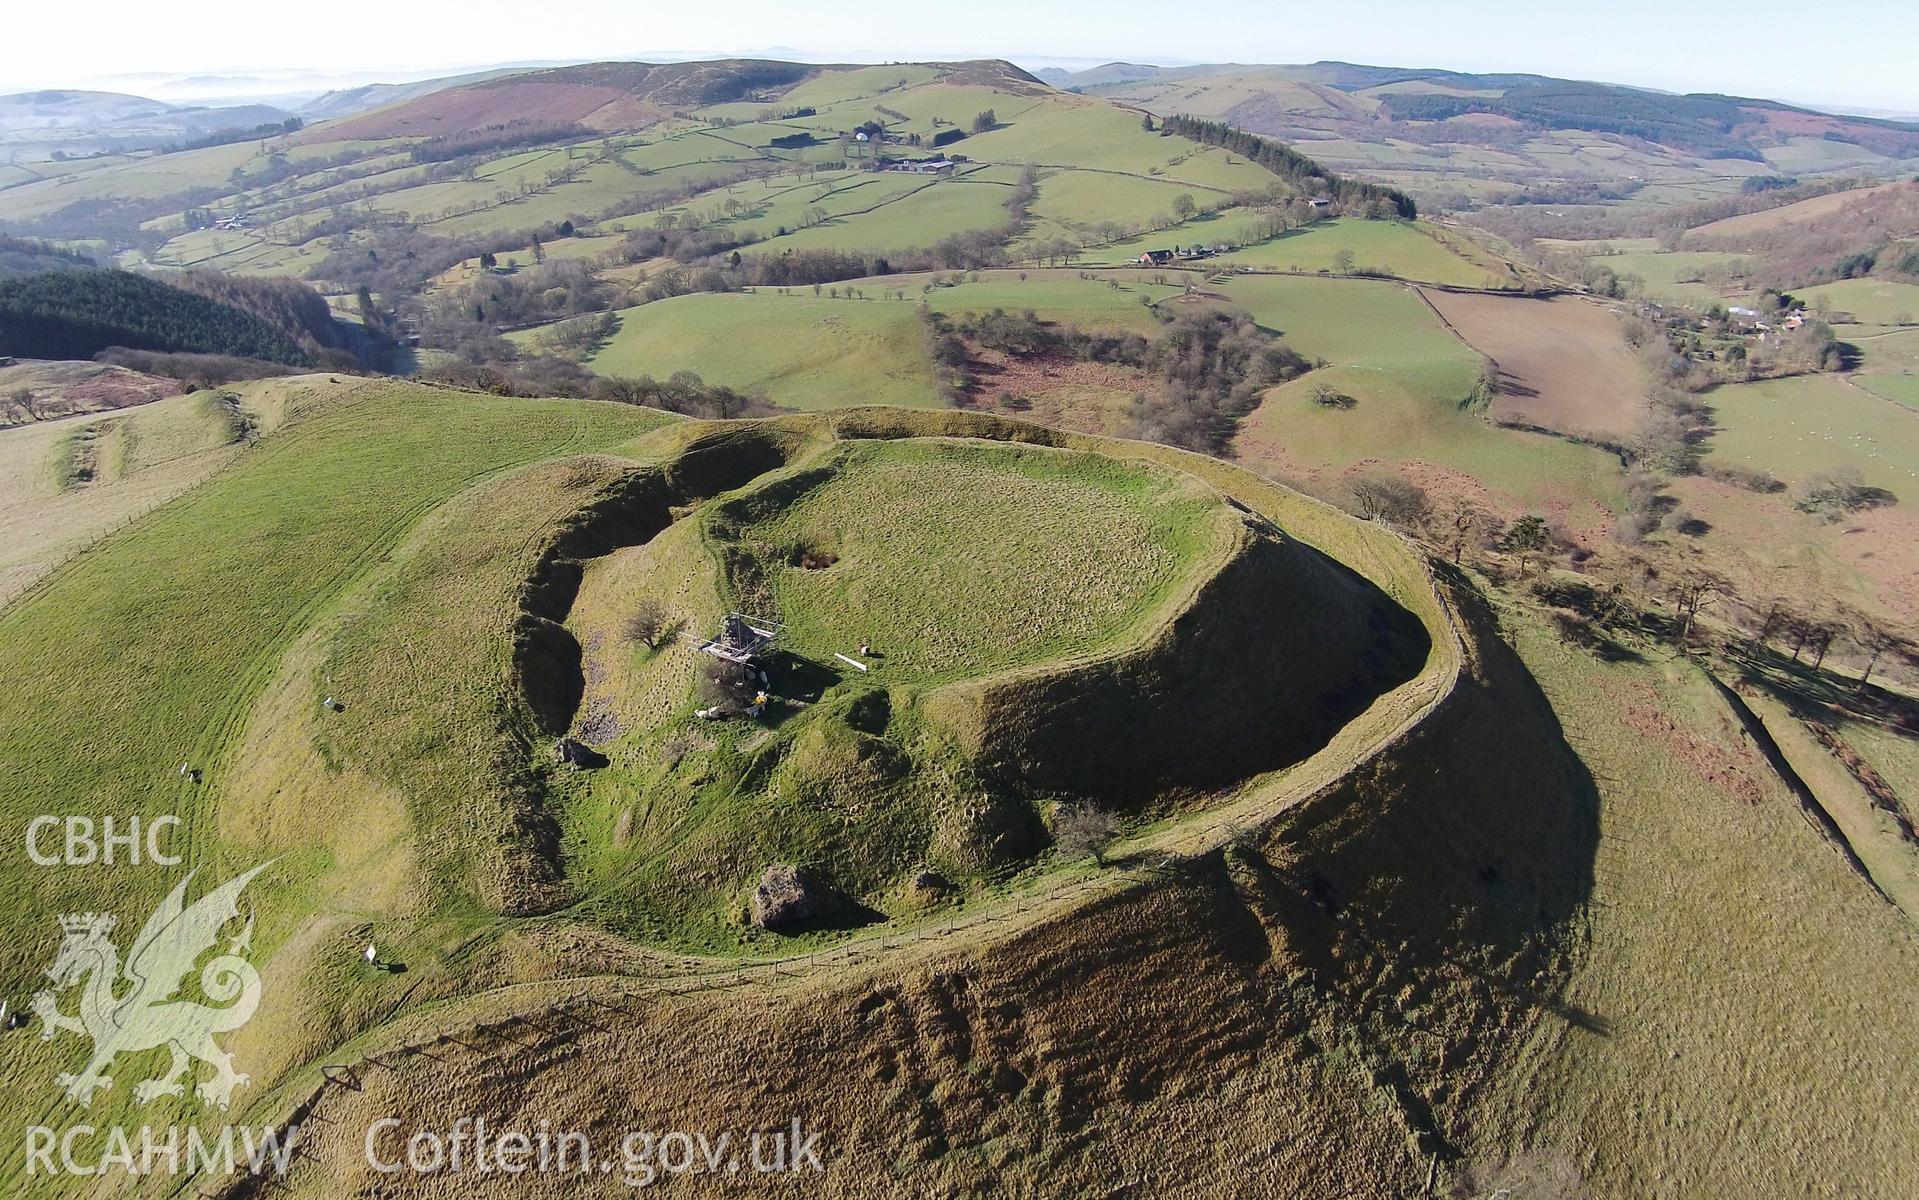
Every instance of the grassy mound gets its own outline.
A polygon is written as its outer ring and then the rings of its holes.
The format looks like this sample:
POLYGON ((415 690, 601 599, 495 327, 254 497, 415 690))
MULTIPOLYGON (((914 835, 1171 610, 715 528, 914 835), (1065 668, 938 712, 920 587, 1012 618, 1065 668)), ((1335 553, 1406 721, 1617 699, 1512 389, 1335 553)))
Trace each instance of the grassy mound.
POLYGON ((1218 558, 1232 523, 1227 508, 1197 484, 1084 453, 933 442, 854 444, 833 459, 723 507, 713 522, 716 536, 739 543, 733 582, 743 596, 789 616, 791 651, 822 662, 869 641, 881 652, 888 682, 922 684, 1095 651, 1159 605, 1201 559, 1218 558))
MULTIPOLYGON (((181 814, 177 851, 210 875, 271 860, 254 947, 273 987, 234 1049, 260 1084, 243 1102, 271 1107, 270 1082, 297 1079, 385 1020, 502 984, 644 966, 629 934, 688 949, 777 948, 742 919, 754 883, 771 862, 802 863, 846 894, 841 924, 926 910, 929 894, 975 898, 1052 871, 1046 823, 1062 785, 1026 768, 1075 752, 1065 709, 1057 743, 969 738, 952 697, 1096 676, 1141 743, 1186 721, 1176 666, 1165 661, 1248 564, 1303 629, 1361 603, 1284 534, 1256 529, 1220 495, 1222 465, 1150 445, 1103 442, 955 411, 863 410, 762 422, 694 424, 616 405, 518 400, 380 383, 285 380, 242 400, 258 436, 226 452, 225 468, 53 572, 0 614, 0 663, 13 813, 181 814), (754 582, 792 626, 791 652, 774 664, 768 720, 701 721, 703 660, 672 633, 700 634, 748 597, 754 582), (554 761, 553 741, 570 731, 606 754, 606 768, 583 772, 554 761), (639 599, 658 600, 667 636, 639 641, 627 624, 639 599), (403 977, 364 971, 355 956, 368 939, 409 968, 403 977), (865 675, 829 657, 862 637, 882 653, 865 675), (911 886, 928 865, 948 875, 953 890, 911 886)), ((175 875, 36 871, 15 878, 29 901, 0 924, 0 950, 17 989, 47 961, 49 912, 150 909, 175 875)), ((1273 515, 1310 530, 1428 622, 1420 572, 1395 539, 1271 488, 1273 515)), ((1167 777, 1123 795, 1142 819, 1246 801, 1237 777, 1203 782, 1167 777)), ((1420 689, 1400 688, 1340 732, 1364 740, 1403 719, 1420 689)), ((65 1047, 12 1042, 23 1075, 51 1079, 65 1047)), ((166 448, 155 424, 115 452, 129 470, 166 448)), ((1233 707, 1241 730, 1282 718, 1257 702, 1233 707)), ((1291 674, 1242 654, 1266 674, 1299 682, 1322 667, 1302 656, 1291 674)), ((1325 622, 1329 660, 1354 628, 1325 622)), ((1260 654, 1293 654, 1300 642, 1278 636, 1260 654)), ((95 1108, 118 1120, 126 1103, 117 1092, 95 1108)), ((38 1116, 37 1094, 8 1111, 38 1116)))
POLYGON ((1086 800, 1143 815, 1175 812, 1314 751, 1354 714, 1419 670, 1428 648, 1417 622, 1383 594, 1178 469, 1086 450, 959 440, 941 434, 996 432, 993 422, 959 415, 867 412, 765 423, 724 443, 696 439, 691 456, 720 456, 753 482, 700 506, 695 500, 725 484, 724 471, 690 487, 684 457, 668 468, 684 520, 659 522, 582 559, 566 584, 565 653, 523 653, 522 673, 555 671, 549 690, 578 705, 572 732, 608 755, 606 770, 550 776, 570 888, 585 912, 620 931, 711 949, 759 942, 744 920, 744 897, 770 862, 803 862, 851 896, 853 920, 912 906, 908 880, 930 864, 964 888, 1037 861, 1054 800, 1086 800), (690 645, 734 608, 775 616, 788 627, 780 653, 767 663, 772 703, 760 719, 702 720, 695 710, 740 705, 690 645), (650 611, 654 635, 635 634, 631 615, 650 611), (748 450, 782 430, 779 453, 748 450), (869 642, 868 673, 846 664, 869 642))

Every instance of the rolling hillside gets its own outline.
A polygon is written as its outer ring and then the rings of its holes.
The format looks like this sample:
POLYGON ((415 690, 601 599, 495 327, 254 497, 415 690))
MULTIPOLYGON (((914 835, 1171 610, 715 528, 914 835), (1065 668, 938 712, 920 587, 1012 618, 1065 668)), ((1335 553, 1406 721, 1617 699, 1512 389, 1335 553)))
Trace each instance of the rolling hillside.
POLYGON ((1290 142, 1335 168, 1381 179, 1454 204, 1501 197, 1519 189, 1666 205, 1723 194, 1751 174, 1856 171, 1891 174, 1919 158, 1919 127, 1899 122, 1829 114, 1770 101, 1714 95, 1680 95, 1522 74, 1481 74, 1323 62, 1288 66, 1209 65, 1173 69, 1112 64, 1056 80, 1061 85, 1165 114, 1180 113, 1220 120, 1290 142))

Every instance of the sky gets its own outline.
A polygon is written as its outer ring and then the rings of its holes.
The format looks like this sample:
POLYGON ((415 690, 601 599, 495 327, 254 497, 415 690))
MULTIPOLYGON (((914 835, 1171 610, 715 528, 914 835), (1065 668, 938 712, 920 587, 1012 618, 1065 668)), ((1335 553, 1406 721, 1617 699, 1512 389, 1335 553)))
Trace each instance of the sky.
POLYGON ((1066 61, 1295 63, 1330 58, 1370 64, 1539 73, 1687 91, 1707 91, 1919 113, 1919 0, 1854 0, 1844 5, 1797 6, 1753 0, 1611 0, 1580 4, 1551 0, 1369 0, 1291 5, 1280 0, 1213 0, 1183 5, 1115 0, 912 0, 894 4, 731 0, 721 4, 660 3, 655 0, 570 0, 550 6, 519 0, 331 0, 325 5, 166 5, 147 0, 6 1, 0 24, 14 50, 0 67, 0 93, 49 87, 81 87, 112 76, 123 91, 129 76, 309 73, 420 77, 508 61, 700 57, 759 51, 824 62, 999 57, 1034 66, 1066 61))

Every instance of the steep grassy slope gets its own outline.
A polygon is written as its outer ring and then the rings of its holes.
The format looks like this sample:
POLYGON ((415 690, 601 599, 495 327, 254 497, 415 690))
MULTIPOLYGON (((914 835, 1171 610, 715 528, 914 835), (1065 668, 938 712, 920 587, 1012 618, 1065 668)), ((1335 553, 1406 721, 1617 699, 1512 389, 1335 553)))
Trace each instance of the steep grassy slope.
MULTIPOLYGON (((333 388, 317 382, 294 392, 290 426, 238 454, 226 471, 132 524, 49 576, 0 615, 0 751, 13 781, 4 804, 17 828, 40 813, 150 818, 171 813, 184 821, 171 849, 210 872, 250 865, 254 830, 220 826, 238 765, 227 758, 278 662, 308 624, 404 537, 421 515, 477 480, 530 459, 622 440, 658 421, 658 416, 609 405, 532 405, 372 383, 333 388)), ((173 880, 160 869, 43 871, 22 860, 12 885, 22 899, 0 924, 0 972, 16 988, 45 965, 53 912, 150 910, 173 880)), ((303 850, 277 867, 272 887, 296 900, 263 917, 256 944, 269 950, 298 935, 321 899, 299 889, 329 861, 325 847, 302 839, 303 850)), ((22 1077, 52 1078, 60 1050, 16 1043, 22 1077)), ((8 1109, 9 1125, 58 1099, 52 1087, 33 1089, 8 1109)), ((9 1151, 4 1170, 13 1177, 22 1163, 9 1151)), ((132 1100, 123 1090, 107 1098, 116 1109, 132 1100)), ((330 894, 327 905, 352 902, 330 894)))

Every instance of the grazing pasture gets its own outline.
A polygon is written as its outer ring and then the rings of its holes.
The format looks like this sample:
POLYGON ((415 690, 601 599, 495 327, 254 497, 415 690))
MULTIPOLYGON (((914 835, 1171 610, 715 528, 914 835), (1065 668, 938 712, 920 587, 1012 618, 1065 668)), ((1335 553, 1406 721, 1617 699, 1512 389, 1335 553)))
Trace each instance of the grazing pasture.
POLYGON ((621 311, 619 331, 587 363, 590 369, 607 375, 668 377, 682 370, 696 371, 708 382, 760 395, 785 408, 820 409, 862 404, 940 405, 915 306, 900 302, 821 299, 809 293, 786 295, 769 292, 688 295, 621 311))
POLYGON ((1832 375, 1812 375, 1724 386, 1709 392, 1716 429, 1710 444, 1709 458, 1767 471, 1794 484, 1816 473, 1840 467, 1857 467, 1869 485, 1885 488, 1904 499, 1919 501, 1919 414, 1832 375))
POLYGON ((230 462, 241 449, 232 414, 209 393, 175 396, 117 412, 96 413, 6 430, 0 437, 0 491, 9 501, 0 510, 0 604, 12 598, 85 544, 203 480, 230 462))
POLYGON ((1792 294, 1835 320, 1849 319, 1854 323, 1873 326, 1902 326, 1919 325, 1919 285, 1875 278, 1861 278, 1837 281, 1796 289, 1792 294))
POLYGON ((934 443, 871 443, 844 452, 826 477, 769 520, 754 524, 740 535, 749 546, 809 548, 834 555, 832 566, 813 570, 765 562, 793 649, 819 661, 878 637, 888 681, 922 685, 1096 652, 1162 605, 1201 558, 1223 556, 1234 524, 1211 493, 1194 482, 1113 460, 1072 452, 934 443), (1044 559, 1043 572, 1026 568, 1044 559))
POLYGON ((817 249, 883 251, 928 246, 952 235, 997 228, 1007 223, 1005 204, 1011 184, 993 181, 980 172, 935 181, 913 180, 920 187, 904 188, 877 202, 870 210, 849 212, 753 245, 750 254, 776 253, 788 249, 817 249))
POLYGON ((1646 298, 1704 307, 1716 302, 1726 303, 1742 291, 1738 282, 1750 268, 1752 261, 1740 253, 1721 251, 1668 251, 1634 251, 1596 256, 1592 261, 1610 270, 1623 279, 1638 280, 1646 298))
POLYGON ((1512 511, 1531 509, 1559 514, 1575 532, 1598 534, 1608 529, 1620 500, 1620 468, 1616 457, 1597 449, 1541 435, 1498 429, 1471 405, 1483 357, 1448 330, 1412 288, 1386 282, 1281 276, 1244 276, 1220 285, 1221 292, 1310 358, 1324 358, 1329 365, 1272 390, 1246 422, 1235 450, 1248 461, 1326 493, 1337 493, 1354 474, 1390 466, 1434 491, 1492 492, 1494 505, 1512 511), (1313 398, 1320 387, 1354 398, 1351 408, 1327 407, 1313 398))
POLYGON ((908 300, 925 302, 932 311, 953 314, 999 310, 1017 313, 1032 309, 1041 319, 1093 330, 1124 330, 1150 336, 1161 324, 1153 306, 1182 294, 1186 283, 1199 278, 1186 272, 1157 270, 1081 272, 1070 269, 996 270, 893 277, 857 282, 863 288, 903 287, 908 300))
POLYGON ((1426 282, 1466 287, 1505 287, 1508 276, 1488 264, 1467 260, 1459 251, 1437 240, 1416 223, 1342 218, 1317 223, 1232 252, 1218 260, 1224 264, 1285 271, 1340 273, 1342 253, 1351 256, 1347 271, 1368 271, 1426 282))

